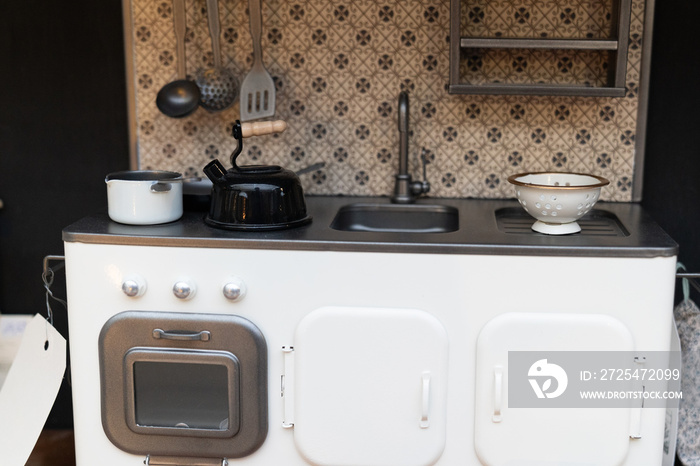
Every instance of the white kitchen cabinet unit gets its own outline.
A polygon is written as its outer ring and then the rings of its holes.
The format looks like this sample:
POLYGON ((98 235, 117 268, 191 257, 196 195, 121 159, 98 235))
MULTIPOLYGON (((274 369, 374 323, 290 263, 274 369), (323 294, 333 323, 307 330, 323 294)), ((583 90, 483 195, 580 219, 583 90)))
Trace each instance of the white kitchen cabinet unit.
POLYGON ((233 232, 207 227, 200 212, 186 212, 180 221, 145 227, 116 224, 104 214, 87 217, 64 230, 74 418, 77 465, 150 466, 514 466, 660 466, 664 453, 666 407, 526 408, 511 406, 514 393, 533 393, 527 377, 510 376, 526 387, 509 392, 510 354, 536 351, 665 353, 671 349, 677 245, 634 204, 604 203, 580 234, 553 237, 531 232, 532 221, 509 223, 505 214, 518 207, 517 201, 445 200, 459 212, 459 229, 443 233, 351 232, 329 228, 341 206, 359 201, 340 197, 309 197, 308 207, 313 220, 308 226, 276 232, 233 232), (147 380, 170 397, 166 403, 150 396, 156 425, 145 425, 131 416, 143 408, 120 400, 139 400, 139 373, 131 384, 128 372, 140 360, 145 368, 167 363, 147 380), (179 403, 209 399, 213 411, 202 428, 180 417, 207 407, 180 410, 179 403), (190 374, 217 373, 219 378, 194 376, 192 385, 179 371, 190 374), (125 316, 144 325, 111 326, 125 316), (158 374, 174 374, 172 391, 158 374), (109 435, 118 431, 134 441, 127 444, 109 435))

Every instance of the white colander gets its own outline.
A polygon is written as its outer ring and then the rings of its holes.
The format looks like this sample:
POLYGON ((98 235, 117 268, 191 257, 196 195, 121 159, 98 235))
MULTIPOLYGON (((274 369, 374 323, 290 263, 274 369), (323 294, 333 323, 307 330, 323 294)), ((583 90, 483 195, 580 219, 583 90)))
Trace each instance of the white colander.
POLYGON ((534 231, 545 234, 556 235, 570 234, 580 232, 582 227, 576 221, 590 211, 599 199, 601 188, 609 184, 609 180, 596 175, 573 173, 538 172, 536 173, 523 173, 510 176, 507 181, 514 185, 516 197, 524 209, 537 220, 531 227, 534 231))

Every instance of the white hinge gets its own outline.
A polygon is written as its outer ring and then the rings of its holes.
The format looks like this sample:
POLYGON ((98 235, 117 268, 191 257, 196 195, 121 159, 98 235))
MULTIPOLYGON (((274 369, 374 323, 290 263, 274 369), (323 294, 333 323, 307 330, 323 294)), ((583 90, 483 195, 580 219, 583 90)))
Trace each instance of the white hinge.
POLYGON ((143 462, 147 466, 228 466, 228 462, 227 458, 214 458, 192 457, 158 456, 147 455, 143 462))
POLYGON ((294 350, 293 346, 283 346, 282 349, 284 357, 284 371, 281 377, 281 394, 283 405, 283 413, 282 428, 294 428, 294 350))

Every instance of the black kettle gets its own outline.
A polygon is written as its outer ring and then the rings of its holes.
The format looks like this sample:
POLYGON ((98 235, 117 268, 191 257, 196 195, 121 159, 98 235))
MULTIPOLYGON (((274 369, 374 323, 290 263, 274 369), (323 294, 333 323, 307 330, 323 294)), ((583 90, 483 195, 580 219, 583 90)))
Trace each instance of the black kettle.
POLYGON ((303 190, 298 176, 293 172, 276 165, 259 165, 237 166, 236 159, 242 151, 244 137, 278 133, 284 131, 288 125, 282 120, 240 124, 237 120, 233 128, 233 135, 239 144, 231 155, 232 168, 227 170, 216 158, 205 166, 203 171, 213 184, 210 208, 204 222, 214 227, 232 230, 252 230, 259 231, 285 229, 308 224, 312 219, 307 214, 303 190))

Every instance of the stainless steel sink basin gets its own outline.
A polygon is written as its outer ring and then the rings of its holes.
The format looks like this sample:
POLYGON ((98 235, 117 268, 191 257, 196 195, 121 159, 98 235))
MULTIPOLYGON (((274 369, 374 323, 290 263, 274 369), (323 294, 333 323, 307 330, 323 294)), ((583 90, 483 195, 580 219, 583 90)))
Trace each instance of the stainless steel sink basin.
POLYGON ((458 210, 452 206, 417 204, 386 204, 356 203, 344 206, 340 208, 331 224, 332 229, 346 231, 414 233, 442 233, 455 231, 459 229, 458 210))

